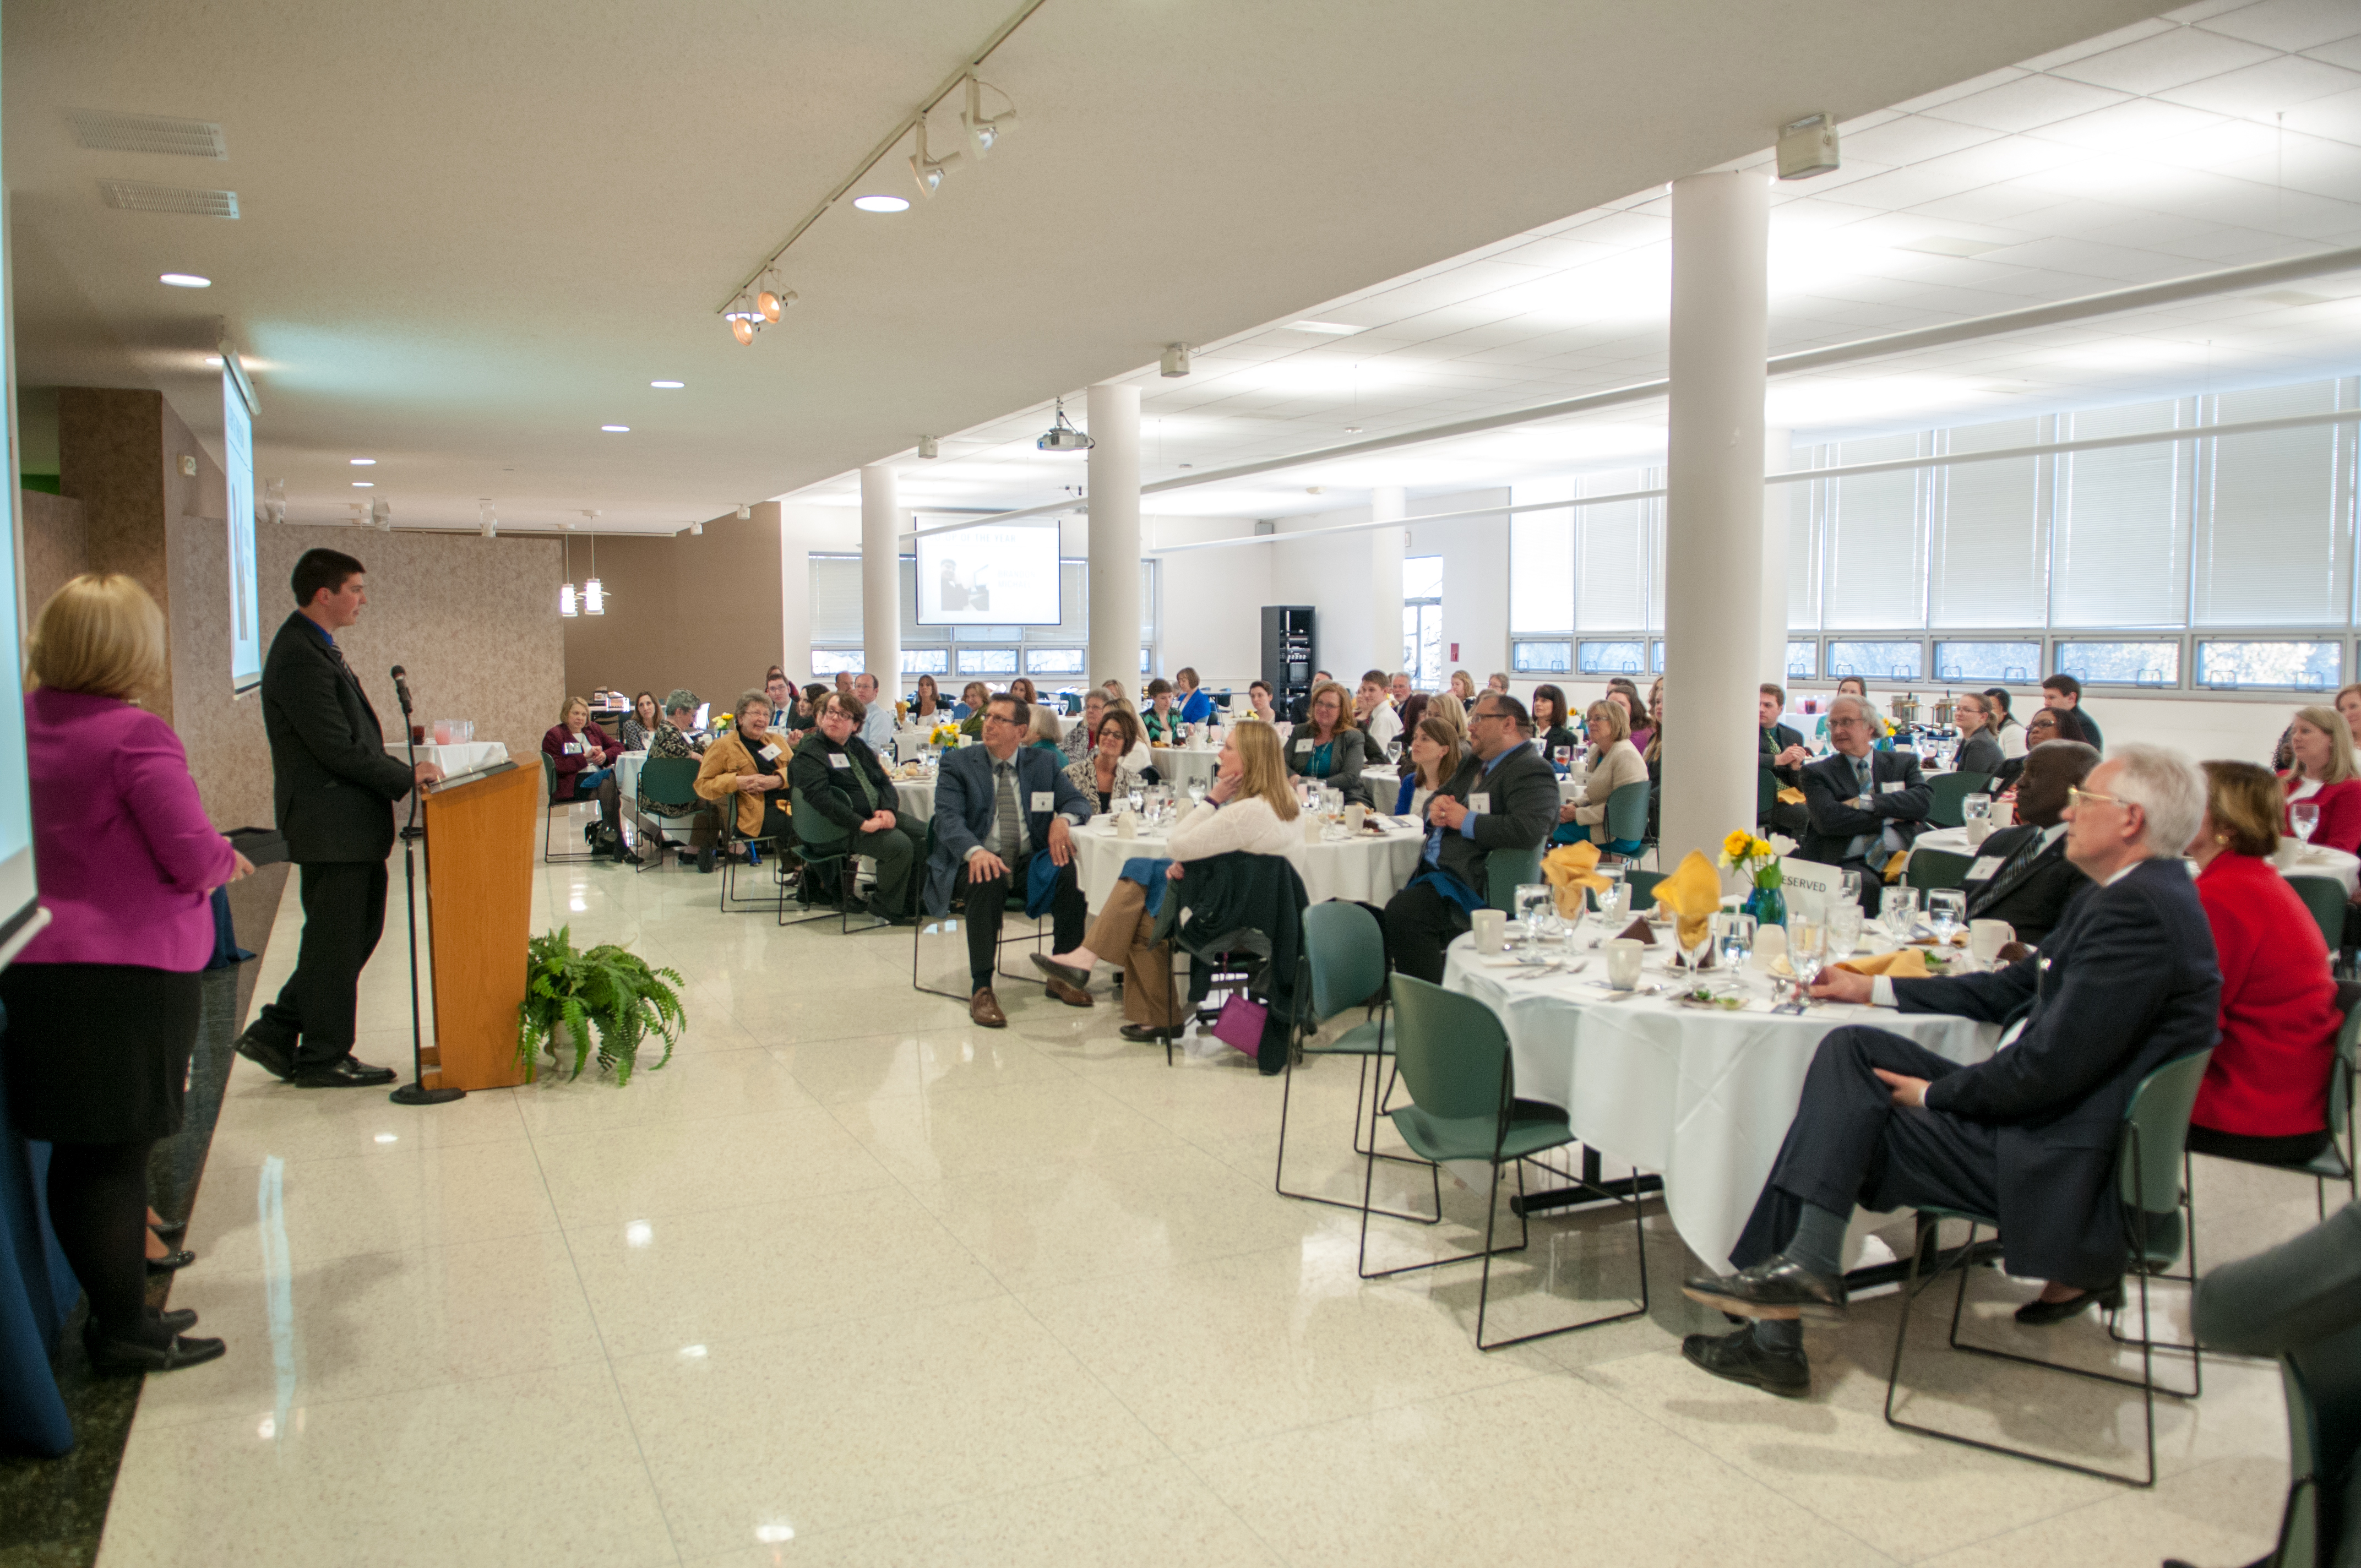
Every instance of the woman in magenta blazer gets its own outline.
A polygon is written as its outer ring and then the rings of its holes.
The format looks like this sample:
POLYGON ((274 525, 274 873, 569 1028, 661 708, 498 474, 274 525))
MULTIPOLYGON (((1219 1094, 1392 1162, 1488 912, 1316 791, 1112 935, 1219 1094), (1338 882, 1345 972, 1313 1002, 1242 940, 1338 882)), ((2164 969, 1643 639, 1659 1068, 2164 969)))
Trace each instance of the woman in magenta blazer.
POLYGON ((2190 853, 2202 868, 2196 885, 2213 929, 2221 973, 2220 1036, 2192 1111, 2187 1145, 2194 1151, 2265 1163, 2302 1164, 2317 1155, 2328 1141, 2326 1100, 2337 1033, 2342 1024, 2326 946, 2316 919, 2271 863, 2281 797, 2276 780, 2262 767, 2244 762, 2207 762, 2208 809, 2190 853))
POLYGON ((11 1117, 24 1136, 53 1143, 47 1201, 55 1234, 91 1301, 83 1340, 99 1371, 164 1371, 220 1356, 223 1342, 181 1335, 194 1313, 157 1314, 145 1306, 146 1169, 152 1143, 180 1130, 182 1093, 201 1008, 201 971, 214 951, 210 892, 254 869, 210 823, 173 729, 128 700, 154 684, 165 667, 164 622, 157 606, 134 579, 113 574, 72 578, 40 610, 27 652, 27 740, 38 897, 48 921, 0 977, 6 1018, 5 1058, 11 1117))
MULTIPOLYGON (((2280 777, 2287 807, 2306 800, 2319 806, 2319 817, 2309 842, 2350 853, 2361 852, 2361 770, 2347 727, 2334 709, 2314 706, 2299 709, 2287 735, 2294 766, 2280 777)), ((2282 831, 2293 833, 2290 817, 2281 814, 2282 831)))
POLYGON ((568 696, 563 706, 559 721, 545 733, 541 748, 553 766, 553 802, 596 798, 600 805, 600 821, 585 831, 592 846, 625 863, 637 864, 640 859, 627 845, 620 830, 620 795, 613 767, 623 749, 590 719, 588 703, 578 696, 568 696))

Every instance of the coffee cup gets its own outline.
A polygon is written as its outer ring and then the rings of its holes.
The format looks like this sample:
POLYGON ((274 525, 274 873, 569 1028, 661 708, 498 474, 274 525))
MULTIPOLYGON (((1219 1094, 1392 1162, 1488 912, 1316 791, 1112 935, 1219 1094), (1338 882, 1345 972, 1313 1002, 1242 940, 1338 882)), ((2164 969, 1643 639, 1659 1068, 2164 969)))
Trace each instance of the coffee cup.
POLYGON ((2014 801, 1995 800, 1993 804, 1990 816, 1992 827, 1996 829, 2015 825, 2015 805, 2014 801))
POLYGON ((1476 947, 1479 954, 1499 954, 1502 949, 1508 916, 1502 911, 1492 907, 1474 911, 1472 918, 1476 947))
POLYGON ((1988 964, 1993 962, 2001 949, 2015 939, 2015 932, 2010 923, 2001 919, 1983 918, 1970 921, 1970 949, 1978 960, 1988 964))
POLYGON ((1346 806, 1344 812, 1345 825, 1349 831, 1356 833, 1362 829, 1367 815, 1367 808, 1360 804, 1355 803, 1346 806))
POLYGON ((1989 818, 1981 817, 1968 820, 1964 828, 1968 842, 1971 848, 1981 847, 1993 829, 1989 818))
POLYGON ((1644 950, 1643 944, 1635 938, 1619 938, 1608 942, 1607 963, 1609 982, 1613 989, 1620 991, 1633 990, 1638 984, 1644 950))

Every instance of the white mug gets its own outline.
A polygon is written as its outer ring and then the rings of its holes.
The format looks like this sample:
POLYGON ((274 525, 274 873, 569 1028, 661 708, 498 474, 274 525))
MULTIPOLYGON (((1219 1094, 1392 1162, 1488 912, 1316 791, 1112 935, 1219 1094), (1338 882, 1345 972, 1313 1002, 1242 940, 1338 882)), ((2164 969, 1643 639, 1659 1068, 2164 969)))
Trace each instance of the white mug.
POLYGON ((1362 829, 1367 815, 1367 808, 1359 803, 1354 803, 1346 806, 1345 809, 1345 825, 1349 831, 1356 833, 1362 829))
POLYGON ((2015 825, 2015 805, 2014 801, 1995 800, 1992 806, 1990 820, 1993 828, 1996 829, 2015 825))
POLYGON ((1502 950, 1505 930, 1508 917, 1505 912, 1495 908, 1483 908, 1473 912, 1472 919, 1476 948, 1480 954, 1497 954, 1502 950))
POLYGON ((1627 991, 1636 988, 1640 977, 1643 955, 1643 944, 1635 938, 1620 938, 1608 942, 1608 974, 1610 986, 1615 990, 1627 991))
POLYGON ((1967 819, 1964 828, 1967 839, 1971 848, 1981 847, 1992 830, 1992 825, 1988 817, 1967 819))
POLYGON ((1988 964, 1994 962, 2001 948, 2015 939, 2015 932, 2010 923, 2004 920, 1987 918, 1970 921, 1971 951, 1979 961, 1988 964))

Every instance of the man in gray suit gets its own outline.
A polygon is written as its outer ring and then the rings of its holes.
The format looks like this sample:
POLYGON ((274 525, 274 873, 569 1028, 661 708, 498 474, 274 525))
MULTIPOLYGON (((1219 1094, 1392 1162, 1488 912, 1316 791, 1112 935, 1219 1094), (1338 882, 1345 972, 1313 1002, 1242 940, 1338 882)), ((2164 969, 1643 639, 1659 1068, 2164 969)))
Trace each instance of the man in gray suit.
POLYGON ((1521 702, 1505 694, 1490 691, 1479 697, 1468 714, 1471 756, 1428 804, 1428 838, 1420 872, 1385 907, 1383 921, 1389 952, 1396 970, 1435 983, 1443 981, 1445 949, 1454 938, 1472 927, 1472 912, 1488 898, 1488 863, 1494 850, 1526 854, 1539 850, 1557 822, 1560 796, 1555 771, 1530 742, 1532 722, 1521 702))
MULTIPOLYGON (((1057 952, 1068 951, 1082 943, 1088 908, 1076 879, 1071 828, 1089 821, 1093 806, 1048 750, 1023 744, 1031 721, 1030 704, 1003 693, 986 703, 981 745, 953 750, 940 763, 934 816, 934 840, 926 872, 925 908, 933 918, 947 915, 955 895, 963 897, 972 980, 971 1018, 982 1027, 1005 1027, 1006 1020, 993 989, 997 947, 1008 892, 1028 887, 1034 856, 1046 853, 1056 869, 1050 903, 1057 952)), ((1093 1005, 1088 993, 1053 977, 1047 987, 1053 998, 1080 1008, 1093 1005)))

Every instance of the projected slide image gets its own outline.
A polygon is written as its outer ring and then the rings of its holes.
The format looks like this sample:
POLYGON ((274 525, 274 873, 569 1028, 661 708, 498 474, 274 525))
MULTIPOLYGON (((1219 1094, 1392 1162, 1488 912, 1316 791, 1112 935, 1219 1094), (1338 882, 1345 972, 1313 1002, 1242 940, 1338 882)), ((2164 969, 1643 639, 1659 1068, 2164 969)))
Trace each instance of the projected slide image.
POLYGON ((1060 620, 1060 526, 1053 521, 1046 524, 973 528, 948 533, 938 541, 920 534, 916 542, 917 621, 921 624, 1055 625, 1060 620))
POLYGON ((244 691, 260 684, 263 651, 257 579, 251 411, 232 371, 225 365, 223 376, 232 680, 234 691, 244 691))

